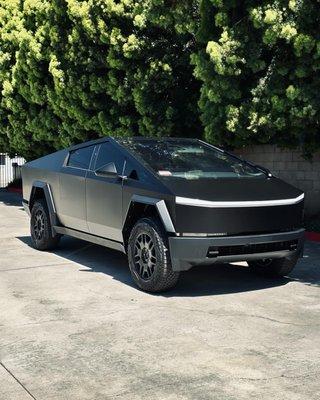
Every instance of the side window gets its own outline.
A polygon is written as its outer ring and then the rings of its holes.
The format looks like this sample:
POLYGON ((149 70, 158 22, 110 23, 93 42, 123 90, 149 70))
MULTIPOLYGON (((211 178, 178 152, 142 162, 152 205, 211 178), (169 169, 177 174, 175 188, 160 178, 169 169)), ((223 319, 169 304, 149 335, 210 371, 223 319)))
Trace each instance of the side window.
POLYGON ((85 169, 89 169, 92 154, 94 147, 95 146, 90 146, 84 148, 78 149, 71 152, 68 161, 68 166, 78 168, 85 169))
POLYGON ((101 144, 96 161, 95 167, 95 171, 96 170, 112 162, 116 165, 116 169, 118 174, 121 174, 123 170, 124 161, 124 157, 111 143, 107 142, 102 144, 101 144))

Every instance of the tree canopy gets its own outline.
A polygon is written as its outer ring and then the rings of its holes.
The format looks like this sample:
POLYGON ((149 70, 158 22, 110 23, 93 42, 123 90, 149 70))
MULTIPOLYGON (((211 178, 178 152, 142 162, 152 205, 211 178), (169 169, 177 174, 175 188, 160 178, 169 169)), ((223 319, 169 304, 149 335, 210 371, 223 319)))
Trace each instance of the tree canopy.
POLYGON ((148 136, 203 136, 209 141, 230 147, 241 146, 254 143, 276 143, 283 146, 302 147, 308 156, 320 147, 319 133, 320 85, 319 77, 320 59, 320 2, 315 0, 238 1, 232 0, 0 0, 0 151, 9 151, 31 158, 71 144, 106 135, 123 136, 141 135, 148 136))
POLYGON ((105 135, 125 136, 136 135, 167 136, 178 134, 187 136, 200 134, 200 126, 196 104, 199 84, 192 74, 193 68, 189 61, 194 45, 191 32, 196 29, 197 7, 190 7, 190 1, 128 0, 0 0, 0 84, 1 88, 0 127, 1 148, 17 152, 28 157, 33 157, 57 148, 105 135))
POLYGON ((195 66, 195 75, 202 83, 199 105, 206 138, 210 141, 218 141, 226 145, 239 146, 255 143, 274 143, 287 147, 302 147, 307 157, 320 147, 319 119, 320 103, 320 34, 319 30, 320 16, 320 2, 313 0, 274 0, 264 1, 242 0, 202 0, 201 5, 201 24, 197 37, 200 44, 198 52, 191 57, 195 66))

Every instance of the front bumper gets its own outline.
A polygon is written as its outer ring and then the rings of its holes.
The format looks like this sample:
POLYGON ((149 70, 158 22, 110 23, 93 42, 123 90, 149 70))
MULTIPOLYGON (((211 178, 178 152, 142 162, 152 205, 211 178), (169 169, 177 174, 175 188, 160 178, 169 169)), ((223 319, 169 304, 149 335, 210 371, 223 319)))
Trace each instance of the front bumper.
POLYGON ((287 258, 302 256, 304 244, 304 228, 290 232, 242 236, 216 237, 169 237, 169 246, 173 271, 184 271, 189 269, 195 265, 202 264, 225 263, 239 261, 245 261, 262 259, 287 258))

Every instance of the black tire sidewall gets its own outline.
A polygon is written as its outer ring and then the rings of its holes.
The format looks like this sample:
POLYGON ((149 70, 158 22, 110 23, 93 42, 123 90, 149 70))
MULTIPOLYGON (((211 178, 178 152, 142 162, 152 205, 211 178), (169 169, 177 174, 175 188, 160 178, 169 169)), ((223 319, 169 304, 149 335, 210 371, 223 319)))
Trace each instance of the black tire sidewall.
POLYGON ((52 248, 56 245, 58 241, 58 237, 54 238, 52 234, 50 219, 48 209, 45 201, 41 199, 36 201, 33 206, 31 211, 30 228, 31 236, 33 247, 39 250, 47 250, 52 248), (42 212, 44 219, 44 234, 41 239, 37 239, 35 236, 33 227, 35 222, 35 216, 39 211, 42 212))
POLYGON ((160 223, 154 219, 148 218, 143 218, 136 223, 131 232, 128 244, 128 261, 131 274, 134 281, 138 287, 145 291, 153 292, 164 291, 174 286, 178 279, 179 273, 172 271, 170 256, 169 252, 167 236, 161 227, 160 223), (136 271, 133 259, 134 248, 137 237, 142 233, 147 233, 153 241, 155 247, 156 261, 154 272, 150 280, 143 280, 136 271))

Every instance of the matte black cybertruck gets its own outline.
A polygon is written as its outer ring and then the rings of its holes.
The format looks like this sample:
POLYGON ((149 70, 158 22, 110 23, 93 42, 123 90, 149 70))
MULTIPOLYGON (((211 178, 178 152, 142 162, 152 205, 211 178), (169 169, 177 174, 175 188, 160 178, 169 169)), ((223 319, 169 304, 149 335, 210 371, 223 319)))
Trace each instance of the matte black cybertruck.
POLYGON ((180 271, 187 270, 196 264, 222 262, 246 261, 252 271, 272 276, 282 276, 291 272, 303 250, 304 234, 302 226, 304 195, 301 191, 278 179, 262 168, 242 160, 222 150, 198 140, 190 139, 157 139, 137 138, 123 139, 106 138, 71 147, 28 163, 23 168, 23 204, 31 216, 31 234, 34 247, 40 250, 54 249, 62 235, 69 235, 125 252, 128 256, 130 270, 134 281, 141 289, 152 292, 161 291, 171 288, 177 283, 180 271))

